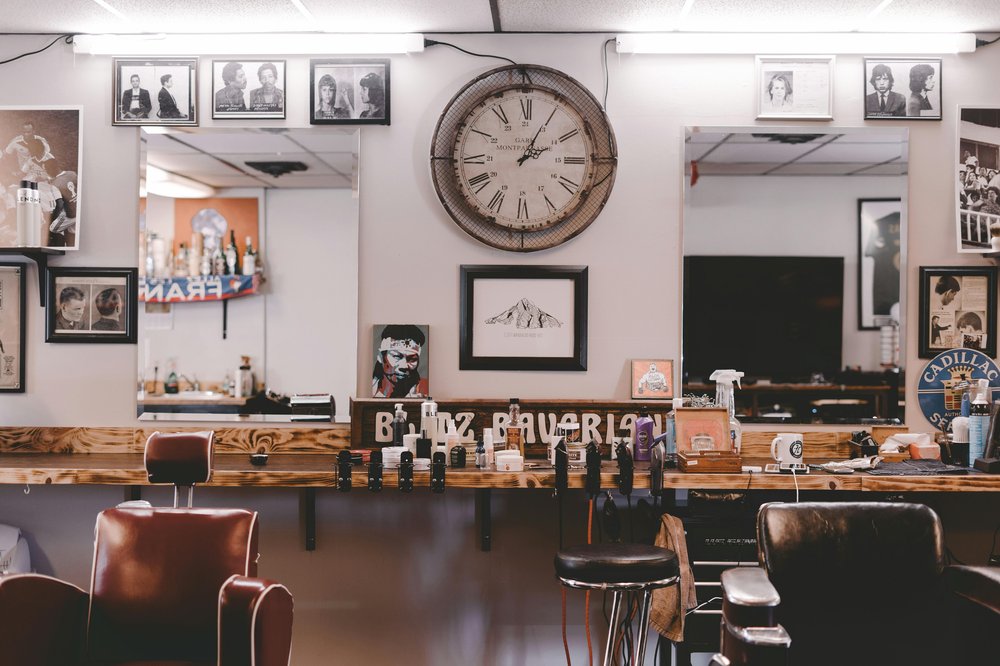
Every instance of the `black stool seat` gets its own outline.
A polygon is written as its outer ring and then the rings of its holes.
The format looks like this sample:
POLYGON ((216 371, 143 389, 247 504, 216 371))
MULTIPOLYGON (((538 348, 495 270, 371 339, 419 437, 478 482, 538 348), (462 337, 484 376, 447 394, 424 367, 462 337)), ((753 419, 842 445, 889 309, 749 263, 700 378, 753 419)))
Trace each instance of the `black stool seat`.
POLYGON ((668 549, 642 544, 611 544, 582 545, 566 548, 558 552, 554 562, 557 575, 561 578, 586 583, 650 583, 679 576, 679 568, 676 554, 668 549))

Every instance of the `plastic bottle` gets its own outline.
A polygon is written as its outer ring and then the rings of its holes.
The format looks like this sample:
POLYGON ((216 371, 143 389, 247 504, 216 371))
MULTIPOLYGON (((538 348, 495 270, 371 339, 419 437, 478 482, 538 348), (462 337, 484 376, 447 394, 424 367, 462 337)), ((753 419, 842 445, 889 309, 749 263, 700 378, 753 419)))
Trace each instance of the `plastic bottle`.
POLYGON ((404 441, 403 437, 406 433, 407 427, 406 414, 402 403, 396 403, 392 430, 393 434, 393 447, 404 447, 404 441))
POLYGON ((676 434, 676 412, 678 408, 683 407, 684 398, 674 398, 672 401, 672 409, 667 415, 665 425, 665 432, 666 436, 664 441, 665 447, 665 456, 664 463, 666 467, 672 468, 676 466, 677 457, 676 434))
POLYGON ((433 401, 432 397, 428 396, 421 404, 421 419, 420 424, 421 432, 426 433, 424 437, 428 438, 432 442, 432 446, 436 445, 438 437, 438 422, 437 403, 433 401))
POLYGON ((506 448, 509 450, 517 450, 522 457, 524 456, 523 443, 520 421, 520 407, 518 398, 511 398, 510 401, 506 431, 506 448))
POLYGON ((733 383, 740 387, 740 379, 744 376, 743 372, 730 369, 718 369, 711 374, 710 379, 717 382, 716 395, 716 406, 726 408, 729 414, 730 434, 733 452, 739 455, 741 450, 742 432, 742 426, 735 417, 735 403, 733 383))
POLYGON ((978 458, 984 458, 987 434, 989 430, 989 404, 986 400, 985 389, 977 393, 972 403, 969 418, 969 459, 970 465, 978 458))
POLYGON ((654 420, 645 410, 636 421, 635 426, 634 459, 637 461, 649 461, 650 457, 650 449, 653 444, 653 434, 654 420))
POLYGON ((491 428, 488 428, 483 430, 483 442, 486 458, 486 468, 489 468, 493 466, 495 462, 495 454, 493 436, 493 432, 491 428))
POLYGON ((40 193, 38 187, 38 183, 31 181, 30 188, 31 197, 29 203, 30 211, 30 224, 29 245, 33 247, 40 247, 48 243, 48 225, 44 223, 41 205, 40 193), (43 225, 45 230, 44 239, 42 230, 43 225))
POLYGON ((450 464, 449 452, 455 447, 460 445, 460 441, 454 419, 448 419, 447 430, 444 444, 437 447, 436 450, 445 453, 446 459, 450 464))
POLYGON ((477 469, 486 469, 487 465, 485 448, 483 440, 479 440, 475 452, 475 461, 477 469))
POLYGON ((17 190, 16 201, 16 244, 20 247, 24 247, 29 246, 31 238, 31 210, 30 203, 32 198, 31 191, 31 182, 27 180, 22 180, 17 190))

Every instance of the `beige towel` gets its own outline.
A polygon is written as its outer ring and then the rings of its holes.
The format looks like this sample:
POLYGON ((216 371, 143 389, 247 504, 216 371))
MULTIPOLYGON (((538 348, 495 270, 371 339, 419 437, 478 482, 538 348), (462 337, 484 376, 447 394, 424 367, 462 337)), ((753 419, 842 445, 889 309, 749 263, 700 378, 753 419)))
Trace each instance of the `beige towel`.
POLYGON ((669 549, 675 552, 678 558, 680 576, 679 585, 654 590, 652 598, 651 623, 657 632, 673 642, 682 642, 684 638, 684 623, 686 612, 697 605, 695 583, 688 556, 684 528, 680 519, 668 514, 663 514, 660 528, 655 540, 655 545, 669 549))

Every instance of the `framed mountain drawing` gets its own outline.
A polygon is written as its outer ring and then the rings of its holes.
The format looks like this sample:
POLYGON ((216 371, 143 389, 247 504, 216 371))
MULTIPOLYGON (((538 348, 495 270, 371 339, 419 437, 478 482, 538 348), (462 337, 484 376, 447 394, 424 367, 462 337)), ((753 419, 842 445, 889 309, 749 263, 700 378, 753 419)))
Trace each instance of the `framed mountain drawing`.
POLYGON ((460 296, 460 370, 586 370, 587 330, 587 289, 588 267, 582 266, 461 265, 460 296))

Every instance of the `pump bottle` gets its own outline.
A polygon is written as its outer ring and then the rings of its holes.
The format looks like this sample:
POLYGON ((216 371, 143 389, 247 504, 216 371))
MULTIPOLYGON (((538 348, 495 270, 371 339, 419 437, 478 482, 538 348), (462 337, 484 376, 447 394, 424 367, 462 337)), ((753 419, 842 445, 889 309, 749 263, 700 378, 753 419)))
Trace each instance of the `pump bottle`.
POLYGON ((393 447, 404 447, 404 437, 407 427, 406 418, 406 414, 402 403, 395 403, 395 412, 392 429, 393 435, 393 447))
POLYGON ((711 374, 710 379, 717 382, 716 397, 716 406, 728 409, 730 429, 730 434, 733 452, 739 455, 741 450, 742 430, 741 424, 735 417, 735 403, 733 383, 740 387, 740 379, 744 376, 743 372, 730 369, 718 369, 711 374))

